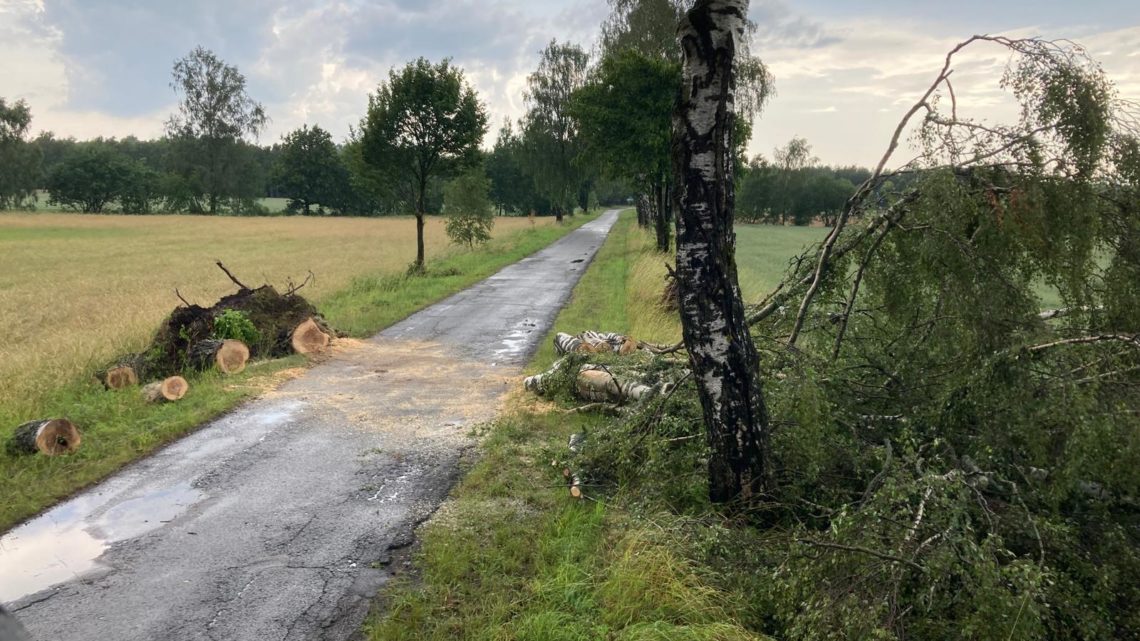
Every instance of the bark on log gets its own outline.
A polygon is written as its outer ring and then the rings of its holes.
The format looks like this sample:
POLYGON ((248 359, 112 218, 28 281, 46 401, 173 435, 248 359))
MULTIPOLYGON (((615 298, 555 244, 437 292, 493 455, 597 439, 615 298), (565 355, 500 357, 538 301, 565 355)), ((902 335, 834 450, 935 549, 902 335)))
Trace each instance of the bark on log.
POLYGON ((291 343, 293 348, 297 353, 307 355, 318 354, 324 351, 330 344, 331 337, 323 331, 313 318, 309 318, 295 328, 292 334, 291 343))
POLYGON ((189 384, 182 376, 173 376, 160 381, 155 381, 144 386, 141 391, 143 398, 148 402, 152 403, 177 401, 184 397, 189 389, 189 384))
MULTIPOLYGON (((568 467, 562 471, 569 484, 569 491, 571 496, 576 499, 582 498, 581 483, 581 475, 568 467)), ((576 457, 581 454, 586 438, 585 433, 574 433, 569 437, 568 448, 572 456, 576 457)))
POLYGON ((564 333, 557 333, 554 339, 555 352, 560 356, 571 353, 617 353, 623 355, 627 355, 637 350, 639 343, 631 337, 609 332, 586 331, 575 336, 564 333))
POLYGON ((81 436, 77 427, 69 419, 62 418, 32 421, 18 426, 7 442, 7 450, 9 454, 14 455, 41 453, 48 456, 54 456, 74 452, 81 444, 81 436))
POLYGON ((673 120, 674 199, 678 217, 676 269, 681 300, 682 329, 704 415, 709 444, 709 499, 719 503, 750 498, 764 491, 768 467, 765 463, 768 417, 761 392, 756 348, 748 331, 735 262, 733 155, 735 82, 734 59, 746 32, 748 0, 699 0, 682 20, 678 32, 683 54, 683 83, 673 120))
POLYGON ((621 382, 612 374, 599 366, 587 364, 581 367, 577 379, 577 394, 581 399, 597 402, 624 402, 628 400, 638 401, 654 393, 654 389, 650 387, 634 381, 621 382))
POLYGON ((190 349, 188 356, 189 363, 197 369, 202 370, 214 368, 226 374, 235 374, 243 371, 250 356, 249 348, 241 341, 230 339, 207 339, 194 344, 190 349))

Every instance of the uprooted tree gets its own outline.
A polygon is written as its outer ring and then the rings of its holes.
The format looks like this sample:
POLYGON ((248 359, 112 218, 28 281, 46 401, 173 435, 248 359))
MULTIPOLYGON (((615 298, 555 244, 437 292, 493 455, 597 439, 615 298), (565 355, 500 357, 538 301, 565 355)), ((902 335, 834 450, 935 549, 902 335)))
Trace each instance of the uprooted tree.
POLYGON ((117 389, 189 372, 213 369, 229 374, 242 371, 248 358, 273 358, 298 353, 309 355, 322 352, 336 332, 325 323, 315 307, 298 293, 311 279, 312 275, 300 284, 290 284, 284 294, 269 284, 249 288, 218 261, 218 266, 238 288, 236 292, 223 297, 208 308, 183 300, 183 305, 174 309, 157 330, 149 346, 142 352, 120 356, 95 375, 108 388, 117 389))

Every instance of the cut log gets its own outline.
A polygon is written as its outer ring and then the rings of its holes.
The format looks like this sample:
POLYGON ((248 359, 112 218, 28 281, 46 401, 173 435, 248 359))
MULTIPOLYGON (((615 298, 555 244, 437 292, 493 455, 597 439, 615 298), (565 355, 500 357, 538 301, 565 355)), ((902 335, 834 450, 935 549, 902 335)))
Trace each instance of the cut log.
MULTIPOLYGON (((566 467, 563 471, 564 476, 567 480, 569 484, 569 490, 572 497, 579 500, 582 496, 581 487, 581 479, 579 473, 573 471, 570 467, 566 467)), ((571 454, 576 458, 581 453, 586 440, 586 433, 575 433, 570 435, 568 443, 568 448, 571 454)))
POLYGON ((138 385, 141 378, 145 375, 143 359, 138 354, 126 354, 95 373, 97 379, 107 390, 115 390, 138 385))
POLYGON ((189 389, 189 384, 182 376, 173 376, 160 381, 156 381, 146 385, 142 389, 142 394, 145 400, 152 403, 163 402, 171 402, 179 400, 185 396, 189 389))
POLYGON ((596 365, 586 364, 581 367, 577 379, 577 394, 581 399, 597 402, 615 402, 619 403, 629 400, 637 401, 657 392, 653 388, 634 381, 619 382, 610 372, 596 365))
POLYGON ((296 353, 307 355, 318 354, 324 351, 329 345, 331 337, 323 331, 313 318, 309 318, 295 328, 292 334, 291 343, 296 353))
POLYGON ((215 368, 225 374, 235 374, 243 371, 250 356, 249 348, 240 341, 232 339, 207 339, 196 343, 192 346, 188 355, 188 361, 194 367, 200 370, 215 368))
POLYGON ((7 443, 8 454, 15 455, 41 453, 51 457, 76 451, 81 443, 81 437, 78 429, 69 419, 62 418, 32 421, 18 426, 7 443))
POLYGON ((108 369, 104 375, 102 382, 106 388, 115 390, 138 385, 138 377, 134 368, 129 365, 119 365, 108 369))

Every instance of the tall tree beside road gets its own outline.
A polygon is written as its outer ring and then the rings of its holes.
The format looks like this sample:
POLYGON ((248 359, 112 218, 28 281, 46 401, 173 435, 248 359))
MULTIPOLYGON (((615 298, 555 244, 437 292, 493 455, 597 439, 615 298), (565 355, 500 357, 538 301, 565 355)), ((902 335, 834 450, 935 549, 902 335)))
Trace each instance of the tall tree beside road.
POLYGON ((710 451, 708 463, 710 499, 715 502, 749 501, 765 490, 768 467, 766 463, 769 420, 760 386, 758 356, 748 328, 735 264, 734 202, 734 126, 736 122, 736 89, 735 62, 747 28, 748 0, 699 0, 681 22, 679 33, 683 53, 682 88, 673 119, 675 188, 678 233, 676 261, 683 335, 702 407, 710 451))
POLYGON ((675 100, 680 72, 679 65, 660 58, 647 56, 628 48, 605 57, 592 74, 589 82, 575 93, 571 112, 580 126, 582 149, 606 176, 624 180, 652 198, 651 208, 657 234, 657 250, 669 251, 671 218, 664 213, 671 207, 666 196, 671 179, 671 113, 675 100))
POLYGON ((479 146, 487 130, 486 110, 473 89, 467 84, 462 71, 447 60, 434 64, 421 57, 400 70, 391 70, 388 78, 369 99, 368 112, 361 124, 364 160, 386 176, 413 207, 417 223, 417 254, 413 270, 422 272, 425 258, 423 233, 426 208, 425 195, 433 178, 448 178, 478 161, 479 146))
POLYGON ((577 124, 569 112, 573 93, 585 84, 589 56, 580 46, 552 41, 544 51, 538 69, 527 78, 528 88, 525 95, 527 110, 523 123, 523 139, 529 164, 538 192, 550 200, 557 220, 561 221, 565 211, 573 209, 583 177, 583 171, 575 162, 579 153, 579 134, 577 124))

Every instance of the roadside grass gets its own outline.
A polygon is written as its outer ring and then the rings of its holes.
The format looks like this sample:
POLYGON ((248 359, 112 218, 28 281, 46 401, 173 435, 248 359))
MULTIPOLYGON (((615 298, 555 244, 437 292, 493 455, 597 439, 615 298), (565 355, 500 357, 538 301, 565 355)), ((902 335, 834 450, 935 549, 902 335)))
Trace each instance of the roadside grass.
MULTIPOLYGON (((624 641, 747 641, 762 639, 742 626, 743 598, 715 586, 707 572, 690 560, 685 542, 676 540, 654 515, 638 515, 600 495, 579 502, 570 498, 556 460, 564 456, 569 435, 602 427, 610 419, 593 414, 565 413, 559 406, 517 390, 510 397, 505 411, 481 444, 481 458, 470 468, 439 512, 422 528, 414 562, 417 574, 399 576, 384 593, 365 625, 366 638, 377 640, 451 640, 455 639, 559 641, 609 639, 624 641)), ((653 241, 626 212, 583 277, 528 370, 543 370, 554 358, 550 339, 556 331, 576 332, 587 328, 627 333, 640 326, 646 337, 660 340, 676 330, 661 318, 645 322, 632 304, 660 296, 659 255, 653 251, 653 241)))
MULTIPOLYGON (((37 345, 27 337, 5 335, 0 352, 4 360, 24 357, 22 370, 5 361, 0 372, 0 444, 7 439, 18 424, 35 418, 68 417, 81 427, 84 443, 77 453, 65 457, 11 456, 0 446, 0 528, 1 532, 237 405, 242 401, 276 385, 287 370, 307 366, 300 357, 251 364, 246 374, 222 379, 212 373, 190 378, 191 392, 176 404, 147 405, 134 388, 108 393, 91 378, 91 371, 114 354, 141 348, 172 305, 164 299, 173 286, 163 290, 162 303, 150 303, 153 318, 90 327, 90 340, 76 340, 60 353, 36 354, 37 345), (98 345, 95 356, 82 353, 98 345), (133 331, 132 338, 116 337, 133 331)), ((313 241, 330 257, 329 270, 340 275, 321 278, 322 287, 306 291, 332 323, 356 336, 366 336, 488 276, 500 268, 538 250, 595 216, 571 217, 563 227, 517 219, 518 225, 497 225, 499 233, 487 246, 474 250, 448 249, 437 241, 435 258, 430 251, 427 276, 404 277, 405 261, 388 257, 381 268, 368 268, 376 262, 352 262, 360 257, 359 234, 376 245, 377 237, 362 226, 348 225, 332 232, 303 224, 304 229, 279 230, 240 219, 209 220, 223 228, 209 233, 223 243, 227 231, 250 247, 258 234, 278 234, 280 257, 266 249, 258 250, 268 265, 255 270, 246 254, 232 262, 222 258, 238 275, 281 272, 294 273, 307 263, 290 260, 288 243, 280 237, 310 230, 322 237, 313 241), (330 279, 341 289, 328 293, 330 279), (225 223, 233 220, 244 224, 227 228, 225 223)), ((112 299, 103 303, 93 293, 80 302, 82 284, 101 277, 56 267, 56 274, 24 284, 46 286, 52 300, 41 302, 29 297, 23 310, 7 307, 18 279, 10 273, 1 276, 0 315, 13 314, 0 325, 6 332, 29 332, 36 328, 36 315, 50 316, 53 300, 65 305, 60 312, 76 316, 115 302, 116 295, 105 282, 100 290, 112 299), (68 289, 71 299, 51 289, 68 289)), ((81 230, 80 246, 97 247, 102 255, 113 253, 113 246, 124 236, 138 232, 124 221, 112 220, 110 226, 90 225, 84 220, 72 223, 81 230)), ((0 247, 18 245, 7 234, 13 228, 34 234, 56 234, 18 216, 0 215, 0 247)), ((174 231, 157 224, 159 239, 149 255, 158 263, 170 259, 160 247, 164 242, 184 246, 174 231)), ((128 287, 132 276, 146 281, 136 262, 112 264, 113 281, 128 287)), ((192 299, 210 301, 233 288, 227 281, 211 290, 192 299)), ((15 256, 1 253, 4 268, 23 269, 15 256)), ((213 265, 200 250, 194 255, 206 265, 213 265)), ((83 217, 138 220, 145 217, 83 217)), ((115 312, 128 317, 134 310, 120 309, 115 312)), ((415 231, 410 220, 401 225, 415 231)), ((195 259, 180 258, 182 266, 195 259)), ((46 319, 44 332, 53 331, 46 319)), ((66 332, 56 341, 67 342, 66 332)), ((142 247, 131 250, 144 256, 142 247)), ((62 232, 71 240, 73 231, 62 232)))

